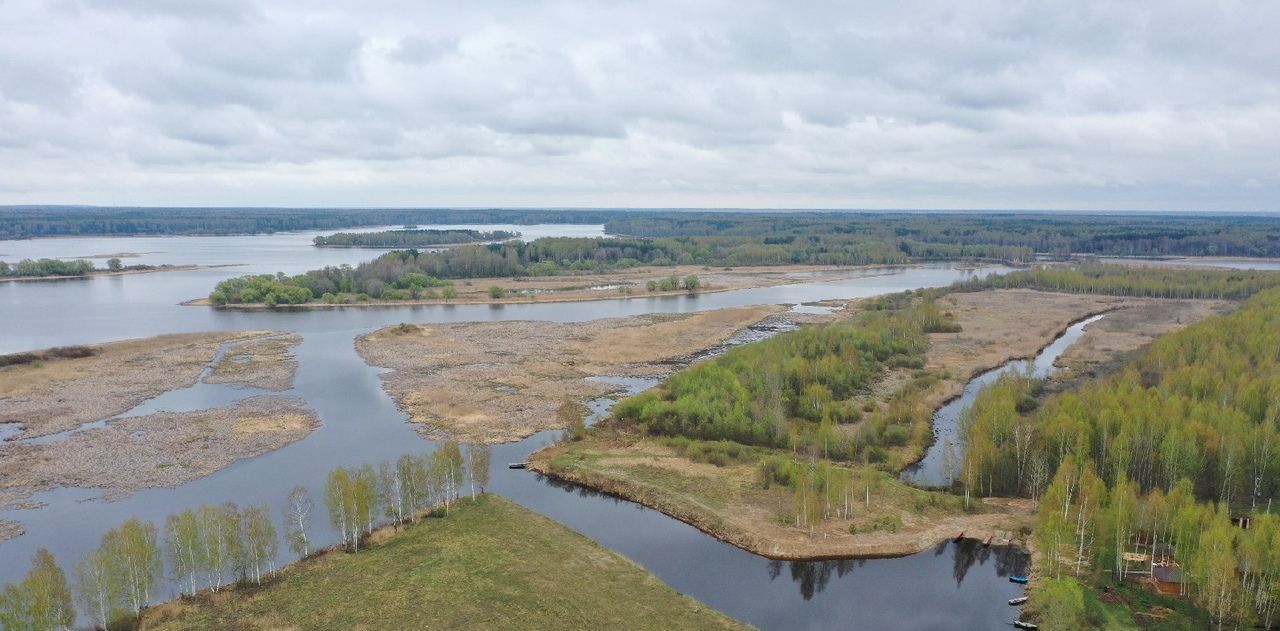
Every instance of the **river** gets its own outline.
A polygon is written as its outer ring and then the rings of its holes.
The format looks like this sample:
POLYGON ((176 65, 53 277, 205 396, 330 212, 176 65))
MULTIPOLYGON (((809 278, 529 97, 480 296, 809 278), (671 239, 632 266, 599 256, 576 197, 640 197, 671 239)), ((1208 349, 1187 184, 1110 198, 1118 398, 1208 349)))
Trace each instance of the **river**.
MULTIPOLYGON (((679 313, 757 304, 786 304, 870 296, 951 282, 1002 269, 960 270, 945 264, 869 270, 868 277, 691 296, 642 297, 591 302, 502 305, 441 305, 289 311, 225 311, 177 304, 206 294, 218 280, 246 273, 297 272, 321 265, 354 264, 382 253, 363 249, 316 249, 309 245, 314 232, 254 236, 62 239, 0 243, 0 259, 68 257, 129 252, 147 253, 128 262, 242 264, 234 267, 60 281, 0 283, 0 353, 190 331, 268 329, 298 332, 304 340, 294 349, 299 368, 290 394, 304 399, 317 413, 323 425, 302 441, 172 489, 149 489, 115 502, 98 501, 99 491, 73 488, 39 494, 43 509, 0 511, 0 517, 21 522, 28 534, 0 544, 0 583, 23 575, 34 549, 47 546, 68 569, 110 529, 132 515, 161 524, 167 515, 195 505, 228 501, 271 504, 274 516, 292 485, 306 484, 318 499, 328 470, 432 450, 433 443, 418 436, 382 389, 377 370, 366 365, 354 350, 354 336, 389 324, 528 319, 565 322, 653 313, 679 313)), ((738 619, 766 628, 973 629, 1007 623, 1014 615, 1004 601, 1022 591, 1004 578, 1025 568, 1026 556, 1017 550, 952 541, 904 558, 813 562, 774 562, 734 548, 676 520, 636 504, 504 468, 557 438, 545 431, 522 441, 495 446, 490 489, 549 517, 630 558, 672 586, 738 619)), ((191 401, 212 395, 200 385, 185 392, 166 393, 129 413, 199 407, 191 401)), ((531 237, 561 234, 585 236, 601 234, 601 226, 467 226, 482 229, 515 229, 531 237)), ((314 516, 313 537, 336 542, 322 515, 314 516)), ((219 387, 215 399, 221 404, 236 396, 219 387)), ((605 413, 610 399, 591 403, 597 415, 605 413)), ((628 381, 627 388, 644 388, 648 382, 628 381)), ((176 595, 167 584, 161 597, 176 595)))
POLYGON ((1047 378, 1056 370, 1055 361, 1083 335, 1086 327, 1102 318, 1106 314, 1098 314, 1072 324, 1048 345, 1039 351, 1032 359, 1011 361, 975 376, 965 386, 961 395, 941 406, 933 415, 933 429, 934 439, 923 458, 903 471, 901 478, 908 483, 926 487, 938 487, 949 486, 955 478, 963 453, 958 435, 959 426, 962 414, 971 406, 980 391, 1004 375, 1013 372, 1028 374, 1037 379, 1047 378), (951 463, 946 462, 948 446, 954 459, 951 463))

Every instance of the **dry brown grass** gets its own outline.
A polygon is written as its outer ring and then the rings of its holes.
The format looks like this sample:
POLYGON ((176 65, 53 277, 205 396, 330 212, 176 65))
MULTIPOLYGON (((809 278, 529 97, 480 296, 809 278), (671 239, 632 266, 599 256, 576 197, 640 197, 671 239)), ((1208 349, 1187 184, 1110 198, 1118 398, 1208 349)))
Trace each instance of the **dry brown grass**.
POLYGON ((530 467, 542 473, 615 494, 655 508, 745 550, 771 558, 788 559, 901 556, 921 551, 962 531, 973 537, 992 535, 1005 540, 1029 521, 1032 512, 1026 502, 984 502, 979 511, 963 512, 956 497, 910 487, 884 473, 866 469, 871 489, 869 502, 860 491, 852 519, 833 518, 823 521, 812 532, 791 526, 782 519, 793 511, 791 490, 777 486, 763 488, 755 461, 718 466, 691 461, 658 440, 614 428, 595 430, 583 441, 564 444, 536 453, 530 467), (896 518, 902 525, 895 530, 876 529, 871 525, 885 518, 896 518), (851 535, 851 526, 863 531, 851 535))
POLYGON ((206 379, 206 383, 236 383, 251 384, 255 387, 275 391, 284 391, 291 387, 296 365, 290 349, 301 342, 301 337, 295 334, 264 337, 238 343, 230 348, 216 365, 206 379))
MULTIPOLYGON (((590 432, 584 441, 560 445, 535 454, 531 460, 535 470, 620 495, 655 508, 752 552, 779 558, 817 558, 835 556, 877 556, 907 554, 922 550, 963 530, 971 536, 995 535, 1003 539, 1028 522, 1031 510, 1025 500, 985 499, 983 512, 974 514, 956 510, 912 510, 938 494, 910 488, 886 473, 869 506, 857 511, 854 520, 825 520, 812 534, 778 519, 792 509, 790 492, 784 489, 762 489, 755 464, 732 464, 722 467, 690 461, 659 441, 607 425, 590 432), (863 530, 880 518, 897 518, 903 526, 895 532, 878 531, 849 534, 850 525, 863 530)), ((926 366, 936 374, 949 374, 924 394, 925 405, 934 408, 960 392, 971 376, 1016 358, 1031 357, 1055 339, 1070 323, 1105 310, 1109 315, 1086 330, 1097 340, 1079 355, 1095 362, 1113 362, 1161 333, 1184 326, 1229 305, 1206 301, 1137 299, 1017 290, 950 294, 939 300, 962 327, 960 332, 931 334, 926 366)), ((910 371, 891 371, 868 400, 879 404, 908 380, 910 371)), ((909 448, 897 454, 905 462, 920 457, 909 448)))
POLYGON ((384 387, 427 435, 498 443, 515 440, 545 429, 562 427, 555 410, 567 399, 579 402, 606 394, 616 387, 584 380, 591 375, 658 375, 670 370, 675 360, 718 344, 737 331, 779 311, 780 307, 758 306, 676 316, 645 316, 574 323, 514 321, 431 326, 404 325, 385 328, 357 338, 357 350, 371 365, 392 369, 382 375, 384 387))
MULTIPOLYGON (((0 422, 20 422, 23 430, 14 438, 23 439, 65 431, 89 422, 111 417, 129 410, 145 400, 171 390, 195 384, 206 365, 213 360, 220 345, 225 342, 250 339, 272 334, 265 331, 247 331, 164 335, 156 337, 93 345, 97 353, 88 357, 47 361, 0 370, 0 422)), ((291 376, 293 368, 290 362, 286 367, 291 376)))
POLYGON ((66 438, 42 444, 10 444, 0 447, 0 491, 6 491, 12 505, 36 492, 62 487, 101 488, 111 500, 144 488, 173 487, 224 468, 237 460, 265 453, 302 439, 320 424, 311 410, 302 400, 272 395, 249 398, 229 406, 193 412, 169 412, 112 420, 102 427, 69 434, 66 438))

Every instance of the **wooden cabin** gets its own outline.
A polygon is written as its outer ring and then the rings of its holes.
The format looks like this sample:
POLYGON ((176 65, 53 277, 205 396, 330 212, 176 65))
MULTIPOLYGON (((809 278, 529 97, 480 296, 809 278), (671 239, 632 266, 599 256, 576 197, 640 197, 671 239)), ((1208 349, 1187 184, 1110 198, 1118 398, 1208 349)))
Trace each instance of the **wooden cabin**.
POLYGON ((1181 567, 1175 564, 1153 564, 1150 579, 1156 592, 1166 595, 1177 596, 1184 596, 1183 573, 1181 567))

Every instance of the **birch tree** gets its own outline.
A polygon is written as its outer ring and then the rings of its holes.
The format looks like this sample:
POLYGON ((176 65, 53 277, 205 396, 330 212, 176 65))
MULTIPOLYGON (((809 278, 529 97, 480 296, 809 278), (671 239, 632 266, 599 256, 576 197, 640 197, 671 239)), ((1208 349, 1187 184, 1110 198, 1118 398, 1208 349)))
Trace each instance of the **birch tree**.
POLYGON ((314 503, 307 488, 301 485, 296 485, 290 492, 283 507, 284 515, 285 532, 292 552, 300 557, 306 557, 309 553, 308 524, 314 508, 314 503))
POLYGON ((492 451, 490 445, 480 444, 470 444, 467 449, 466 453, 468 477, 471 483, 472 497, 474 501, 476 494, 476 487, 480 487, 478 492, 483 493, 490 480, 491 456, 492 451))
POLYGON ((74 624, 75 612, 66 576, 47 549, 41 547, 33 557, 31 569, 22 581, 8 585, 0 592, 0 628, 17 630, 52 631, 70 628, 74 624))
POLYGON ((157 542, 157 534, 155 526, 149 522, 144 522, 132 517, 118 528, 105 534, 101 545, 110 569, 116 575, 111 578, 112 583, 118 585, 125 603, 131 613, 136 617, 150 601, 152 590, 163 574, 162 554, 157 542))
POLYGON ((203 557, 205 548, 202 544, 199 519, 195 511, 187 509, 180 513, 169 515, 166 520, 164 532, 165 548, 174 577, 179 585, 179 591, 193 595, 197 590, 198 577, 205 563, 203 557))
POLYGON ((121 610, 120 604, 122 595, 121 587, 115 581, 116 575, 112 572, 111 563, 106 552, 100 548, 89 552, 76 565, 76 597, 81 607, 89 616, 95 626, 106 631, 110 631, 110 626, 121 610))

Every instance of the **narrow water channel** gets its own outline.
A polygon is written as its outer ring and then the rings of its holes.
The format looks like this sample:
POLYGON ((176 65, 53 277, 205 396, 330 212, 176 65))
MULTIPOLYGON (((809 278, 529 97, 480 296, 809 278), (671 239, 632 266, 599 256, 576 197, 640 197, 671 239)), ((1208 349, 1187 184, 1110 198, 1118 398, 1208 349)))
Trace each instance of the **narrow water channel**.
POLYGON ((963 445, 957 433, 962 414, 971 407, 978 393, 1003 375, 1013 372, 1028 374, 1037 379, 1044 379, 1056 370, 1055 363, 1084 333, 1087 326, 1103 318, 1106 314, 1098 314, 1073 323, 1048 345, 1042 349, 1031 360, 1014 360, 977 375, 966 384, 961 395, 940 407, 933 416, 934 440, 927 450, 923 459, 903 471, 901 478, 908 483, 924 487, 948 487, 956 477, 959 464, 963 457, 963 445))

